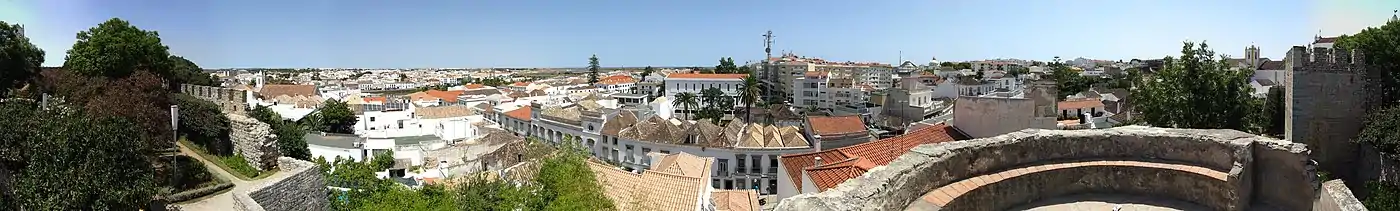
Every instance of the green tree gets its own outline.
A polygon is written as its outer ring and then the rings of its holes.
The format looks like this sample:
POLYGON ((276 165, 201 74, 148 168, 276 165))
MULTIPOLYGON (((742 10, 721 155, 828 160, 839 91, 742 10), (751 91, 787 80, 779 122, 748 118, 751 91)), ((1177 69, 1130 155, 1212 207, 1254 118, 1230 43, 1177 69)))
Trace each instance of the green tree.
POLYGON ((1366 83, 1367 98, 1373 102, 1368 102, 1369 106, 1368 110, 1375 110, 1389 105, 1400 104, 1400 49, 1400 27, 1400 20, 1391 20, 1379 27, 1370 27, 1354 35, 1340 37, 1336 45, 1341 49, 1356 50, 1364 54, 1367 67, 1364 79, 1366 83))
POLYGON ((171 76, 168 81, 173 85, 177 85, 185 83, 208 86, 218 86, 220 85, 219 81, 207 73, 195 63, 179 56, 172 55, 169 58, 172 65, 171 76))
POLYGON ((30 42, 30 41, 24 34, 24 27, 18 24, 10 24, 0 20, 0 99, 9 95, 7 89, 23 87, 23 85, 33 81, 39 76, 41 65, 44 61, 45 52, 30 42))
POLYGON ((541 189, 536 196, 538 200, 533 201, 532 210, 611 210, 615 209, 613 202, 602 194, 603 189, 596 181, 594 173, 585 163, 586 157, 580 151, 566 150, 557 155, 543 160, 540 168, 534 179, 535 184, 539 185, 541 189))
POLYGON ((1375 146, 1379 151, 1391 154, 1395 154, 1400 153, 1400 139, 1396 138, 1400 136, 1400 105, 1392 105, 1380 109, 1368 116, 1366 120, 1363 128, 1357 139, 1357 141, 1375 146))
POLYGON ((1232 129, 1244 131, 1255 131, 1250 118, 1256 118, 1261 103, 1251 96, 1253 90, 1247 83, 1253 71, 1232 69, 1221 57, 1216 57, 1215 53, 1204 43, 1198 44, 1186 41, 1178 58, 1166 57, 1164 70, 1160 71, 1152 80, 1142 80, 1140 88, 1132 90, 1131 97, 1138 104, 1134 107, 1142 113, 1143 120, 1152 125, 1162 127, 1217 129, 1232 129))
POLYGON ((1264 121, 1261 126, 1264 128, 1264 134, 1276 137, 1282 137, 1285 132, 1286 113, 1285 110, 1285 99, 1284 95, 1285 91, 1283 86, 1275 86, 1270 88, 1267 94, 1263 113, 1264 121))
POLYGON ((390 150, 382 153, 378 153, 374 154, 372 159, 370 159, 371 163, 375 170, 375 172, 383 171, 393 167, 395 162, 393 155, 394 154, 392 150, 390 150))
POLYGON ((350 109, 347 103, 332 99, 328 99, 323 102, 322 106, 317 113, 320 121, 318 124, 326 127, 317 129, 325 132, 350 134, 354 133, 354 126, 358 120, 358 119, 350 109))
POLYGON ((650 66, 646 66, 643 70, 641 74, 640 73, 641 78, 639 79, 644 80, 654 72, 654 71, 653 67, 650 66))
POLYGON ((163 78, 170 78, 170 72, 171 68, 168 47, 162 44, 157 32, 143 30, 132 25, 124 20, 113 18, 90 29, 77 33, 77 40, 67 54, 64 65, 66 70, 89 76, 105 76, 111 78, 121 78, 132 74, 138 70, 152 71, 163 78))
POLYGON ((286 121, 278 114, 267 107, 259 105, 254 108, 250 115, 261 122, 268 124, 274 131, 278 138, 278 148, 282 155, 302 160, 310 160, 310 154, 308 146, 304 138, 306 132, 301 125, 286 121))
POLYGON ((745 106, 746 121, 752 121, 752 106, 761 99, 760 94, 761 96, 760 89, 758 80, 751 74, 745 77, 741 88, 740 99, 745 106))
POLYGON ((685 119, 690 119, 690 113, 696 112, 690 109, 694 107, 698 107, 697 97, 694 93, 686 92, 676 93, 674 101, 672 101, 673 106, 679 106, 683 108, 682 110, 687 111, 687 118, 685 119))
POLYGON ((733 110, 734 105, 734 101, 732 97, 726 95, 723 91, 718 88, 714 87, 702 90, 700 97, 702 101, 706 102, 706 104, 701 110, 702 118, 706 118, 711 119, 711 122, 718 124, 726 111, 733 110))
POLYGON ((738 67, 734 63, 732 57, 721 57, 719 61, 720 62, 714 69, 714 73, 721 73, 725 74, 738 72, 738 67))
POLYGON ((180 94, 174 96, 175 104, 179 106, 178 133, 194 143, 202 145, 206 149, 216 154, 225 155, 232 153, 230 143, 226 141, 230 130, 229 125, 229 121, 217 105, 211 102, 200 99, 188 95, 180 94))
POLYGON ((1056 82, 1058 93, 1057 100, 1064 100, 1066 96, 1076 94, 1088 90, 1096 82, 1093 78, 1082 76, 1078 71, 1074 71, 1070 66, 1064 63, 1056 56, 1054 60, 1048 65, 1051 69, 1051 76, 1056 82))
POLYGON ((599 80, 599 73, 600 65, 596 53, 589 58, 588 75, 588 81, 589 85, 595 85, 599 80))
POLYGON ((957 64, 949 61, 941 62, 939 66, 944 67, 956 67, 957 64))
POLYGON ((89 210, 98 209, 131 210, 142 209, 156 193, 155 186, 155 171, 150 159, 145 156, 152 153, 147 147, 138 125, 121 118, 88 115, 85 111, 58 105, 55 110, 40 111, 35 104, 12 100, 0 104, 0 110, 6 114, 6 121, 0 121, 2 144, 0 166, 10 173, 13 197, 9 198, 10 193, 0 194, 5 203, 0 203, 0 207, 9 210, 89 210), (7 153, 9 152, 23 152, 22 156, 7 153))

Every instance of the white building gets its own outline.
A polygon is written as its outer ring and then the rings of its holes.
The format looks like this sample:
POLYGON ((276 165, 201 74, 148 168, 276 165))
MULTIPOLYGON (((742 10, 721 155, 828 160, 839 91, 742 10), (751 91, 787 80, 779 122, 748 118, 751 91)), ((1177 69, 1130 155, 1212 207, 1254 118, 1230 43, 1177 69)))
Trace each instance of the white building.
MULTIPOLYGON (((716 88, 722 91, 725 96, 729 96, 735 98, 735 105, 740 106, 737 100, 744 83, 744 78, 750 76, 747 74, 713 74, 691 73, 674 73, 667 76, 665 82, 665 94, 662 96, 673 97, 680 93, 692 93, 698 98, 702 95, 703 90, 711 88, 716 88)), ((699 107, 704 107, 709 103, 697 98, 699 107)), ((678 112, 690 113, 700 108, 688 108, 692 111, 682 111, 678 110, 678 112)), ((687 109, 685 108, 676 108, 679 109, 687 109)))

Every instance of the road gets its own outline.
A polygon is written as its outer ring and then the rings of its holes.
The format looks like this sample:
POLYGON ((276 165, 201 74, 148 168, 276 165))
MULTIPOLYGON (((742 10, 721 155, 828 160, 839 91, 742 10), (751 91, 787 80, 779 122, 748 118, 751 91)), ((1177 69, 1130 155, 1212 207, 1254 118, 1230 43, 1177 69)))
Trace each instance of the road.
POLYGON ((232 210, 235 206, 233 197, 233 193, 246 192, 257 186, 261 182, 270 181, 274 181, 278 178, 286 176, 281 171, 277 172, 270 176, 258 180, 250 181, 242 180, 211 162, 205 159, 183 144, 178 144, 181 154, 191 157, 200 161, 211 172, 227 181, 230 181, 234 186, 231 191, 227 191, 211 197, 205 198, 195 202, 176 205, 185 210, 199 211, 206 210, 232 210))

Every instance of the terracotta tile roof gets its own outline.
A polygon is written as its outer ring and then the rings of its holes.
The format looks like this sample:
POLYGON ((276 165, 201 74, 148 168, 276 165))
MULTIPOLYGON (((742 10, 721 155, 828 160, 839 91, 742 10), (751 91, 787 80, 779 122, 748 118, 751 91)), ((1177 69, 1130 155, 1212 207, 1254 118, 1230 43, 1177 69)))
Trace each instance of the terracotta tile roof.
POLYGON ((677 78, 680 79, 739 79, 741 80, 750 75, 746 74, 713 74, 691 73, 674 73, 666 76, 667 79, 677 78))
POLYGON ((1285 65, 1284 61, 1265 61, 1256 69, 1261 70, 1283 70, 1285 69, 1285 65))
POLYGON ((809 153, 783 155, 779 158, 793 183, 800 190, 802 186, 802 172, 813 173, 812 170, 817 170, 816 175, 810 175, 821 191, 864 173, 863 171, 875 166, 886 165, 917 145, 963 140, 957 137, 955 128, 942 123, 937 125, 919 128, 903 135, 839 148, 809 153), (824 164, 815 166, 817 157, 821 158, 824 164), (823 188, 821 184, 830 184, 831 186, 823 188), (864 169, 859 172, 853 168, 864 169))
POLYGON ((1104 107, 1104 106, 1101 100, 1097 98, 1086 98, 1088 99, 1062 101, 1057 103, 1058 109, 1064 110, 1065 109, 1085 109, 1099 107, 1104 107))
POLYGON ((515 82, 510 85, 510 86, 523 87, 528 86, 531 84, 527 82, 515 82))
POLYGON ((429 90, 425 92, 426 94, 440 99, 444 102, 458 102, 458 96, 461 96, 466 91, 462 90, 443 91, 441 90, 429 90))
POLYGON ((1329 43, 1335 43, 1335 41, 1339 38, 1337 37, 1319 37, 1318 39, 1317 37, 1314 43, 1314 44, 1329 43))
POLYGON ((319 96, 315 85, 296 85, 274 84, 272 85, 264 85, 257 93, 259 97, 270 99, 281 95, 296 96, 319 96))
POLYGON ((481 84, 467 84, 463 86, 465 87, 463 88, 468 89, 480 89, 485 88, 485 86, 481 84))
POLYGON ((605 135, 617 137, 619 136, 619 132, 625 128, 631 127, 637 123, 637 119, 636 115, 632 112, 628 111, 620 111, 617 115, 611 118, 607 118, 600 132, 605 135))
POLYGON ((513 118, 527 122, 531 121, 531 106, 525 106, 518 109, 506 112, 505 115, 509 116, 509 117, 513 118))
POLYGON ((373 96, 371 97, 364 97, 363 100, 365 102, 378 102, 382 103, 387 101, 387 98, 384 96, 373 96))
POLYGON ((424 92, 414 92, 416 93, 412 93, 405 95, 408 97, 413 101, 436 101, 442 99, 428 94, 424 92))
POLYGON ((758 194, 756 190, 748 189, 743 190, 716 190, 711 192, 711 200, 717 211, 757 211, 761 208, 758 204, 758 194))
POLYGON ((702 206, 701 195, 709 191, 710 177, 710 169, 714 159, 698 157, 690 154, 681 153, 664 156, 656 165, 640 174, 635 174, 592 160, 588 161, 589 166, 595 173, 595 177, 604 190, 605 196, 612 200, 618 210, 697 210, 702 206))
POLYGON ((850 115, 846 116, 811 116, 807 117, 808 123, 814 134, 824 136, 833 136, 862 133, 868 133, 867 129, 861 118, 855 115, 850 115))
POLYGON ((599 80, 598 84, 612 85, 621 84, 634 83, 637 81, 630 76, 624 75, 613 75, 615 76, 610 76, 600 79, 599 80))
POLYGON ((453 106, 422 107, 417 108, 414 114, 420 118, 429 119, 434 119, 469 116, 474 114, 471 107, 459 105, 455 105, 453 106))

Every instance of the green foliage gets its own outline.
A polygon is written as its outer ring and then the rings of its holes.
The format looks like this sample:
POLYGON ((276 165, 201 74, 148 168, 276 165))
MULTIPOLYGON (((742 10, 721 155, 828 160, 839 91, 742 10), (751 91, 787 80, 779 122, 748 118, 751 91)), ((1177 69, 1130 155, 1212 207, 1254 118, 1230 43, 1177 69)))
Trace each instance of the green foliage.
POLYGON ((1369 195, 1362 202, 1367 210, 1382 211, 1400 211, 1400 187, 1380 181, 1371 181, 1366 183, 1369 195))
POLYGON ((395 163, 392 150, 390 150, 382 153, 378 153, 374 155, 372 159, 370 159, 371 165, 375 170, 375 172, 383 171, 392 167, 395 163))
POLYGON ((1182 48, 1182 55, 1177 58, 1166 57, 1164 69, 1151 78, 1142 80, 1138 89, 1132 90, 1131 97, 1137 103, 1136 108, 1143 113, 1142 118, 1152 126, 1186 128, 1219 129, 1232 129, 1244 131, 1257 131, 1254 119, 1258 117, 1262 102, 1251 97, 1252 89, 1247 82, 1253 71, 1233 69, 1226 63, 1223 57, 1218 57, 1204 43, 1198 44, 1186 42, 1182 48))
POLYGON ((172 85, 185 84, 192 84, 208 86, 219 86, 220 84, 218 80, 211 75, 207 73, 195 63, 179 56, 171 55, 169 59, 172 66, 171 75, 168 79, 172 85))
POLYGON ((6 114, 6 121, 0 121, 0 148, 0 159, 3 169, 12 175, 13 198, 1 198, 0 208, 11 210, 82 210, 99 209, 134 210, 142 208, 156 192, 155 172, 151 160, 144 156, 150 153, 143 144, 147 142, 136 124, 121 118, 88 115, 83 110, 63 108, 40 112, 35 104, 14 100, 2 103, 0 110, 6 114), (10 154, 17 152, 25 154, 10 154))
POLYGON ((1380 151, 1390 155, 1400 154, 1400 105, 1392 105, 1381 109, 1368 116, 1364 126, 1356 141, 1373 145, 1380 151))
POLYGON ((334 133, 350 134, 354 133, 354 126, 358 119, 350 109, 347 103, 331 99, 327 99, 317 113, 319 120, 320 120, 319 125, 321 125, 325 128, 317 128, 317 130, 334 133))
POLYGON ((256 177, 263 172, 248 164, 247 160, 241 155, 234 155, 226 156, 219 156, 219 162, 221 162, 226 166, 233 170, 237 173, 241 174, 250 178, 256 177))
POLYGON ((41 65, 44 61, 45 52, 33 44, 24 34, 24 27, 18 24, 10 24, 0 20, 0 98, 8 95, 8 89, 21 87, 25 84, 33 81, 39 74, 41 65))
POLYGON ((520 186, 501 180, 489 180, 482 176, 473 176, 461 186, 455 190, 458 194, 457 200, 462 210, 471 211, 512 211, 530 204, 539 204, 539 202, 532 202, 531 192, 538 192, 536 186, 520 186))
POLYGON ((1274 86, 1269 89, 1265 101, 1263 114, 1261 115, 1264 119, 1261 126, 1264 128, 1264 134, 1276 137, 1282 137, 1285 132, 1285 125, 1286 119, 1284 90, 1284 86, 1274 86))
POLYGON ((210 182, 215 181, 213 176, 204 165, 203 163, 189 156, 180 155, 175 158, 176 171, 174 177, 175 178, 169 186, 175 188, 177 192, 198 188, 210 182))
POLYGON ((734 98, 728 96, 720 89, 712 87, 701 91, 700 99, 707 104, 700 110, 698 118, 705 119, 710 119, 712 123, 718 124, 721 119, 727 111, 732 110, 735 104, 734 98))
POLYGON ((64 68, 70 71, 89 76, 103 76, 111 78, 119 78, 128 76, 139 70, 152 71, 162 76, 170 76, 171 65, 167 46, 163 45, 157 32, 142 30, 121 19, 113 18, 90 29, 77 33, 77 40, 67 53, 64 68))
POLYGON ((1340 37, 1336 45, 1342 49, 1352 49, 1357 50, 1364 54, 1366 58, 1367 69, 1365 75, 1367 96, 1372 101, 1368 111, 1400 103, 1400 21, 1392 20, 1379 27, 1370 27, 1354 35, 1340 37))
POLYGON ((1065 96, 1072 95, 1089 90, 1093 84, 1098 82, 1098 78, 1082 76, 1079 71, 1074 71, 1070 66, 1060 61, 1057 57, 1049 66, 1051 69, 1051 77, 1056 81, 1058 93, 1057 100, 1065 100, 1065 96))
POLYGON ((752 121, 751 111, 752 113, 752 106, 760 101, 762 95, 758 79, 752 74, 745 77, 741 88, 740 89, 740 99, 745 106, 746 121, 752 121))
POLYGON ((735 64, 731 57, 723 57, 719 59, 719 63, 714 69, 714 73, 728 74, 733 73, 739 73, 740 69, 735 64))
POLYGON ((559 155, 544 160, 534 180, 535 184, 540 185, 540 191, 535 195, 539 200, 531 202, 533 210, 611 210, 615 208, 611 201, 602 194, 602 187, 596 182, 594 172, 585 164, 586 155, 576 151, 565 151, 559 155))
POLYGON ((178 133, 195 143, 201 145, 217 154, 230 154, 231 150, 227 138, 230 130, 229 125, 229 121, 217 106, 211 102, 202 100, 192 96, 182 94, 174 95, 175 104, 179 106, 178 133))
POLYGON ((640 75, 640 80, 644 80, 649 76, 655 71, 653 67, 651 66, 646 66, 640 75))
POLYGON ((678 106, 684 108, 682 109, 688 112, 693 113, 695 112, 690 109, 698 106, 698 101, 697 97, 694 93, 686 92, 676 93, 674 101, 672 100, 673 106, 678 106))
POLYGON ((267 123, 274 131, 278 138, 278 144, 279 152, 284 156, 290 157, 302 160, 310 160, 310 154, 308 146, 304 138, 306 132, 301 125, 291 122, 287 122, 278 114, 268 108, 269 107, 259 105, 252 110, 249 115, 263 123, 267 123))
POLYGON ((599 73, 600 65, 596 54, 589 57, 588 76, 588 83, 591 85, 595 85, 599 80, 599 73))

